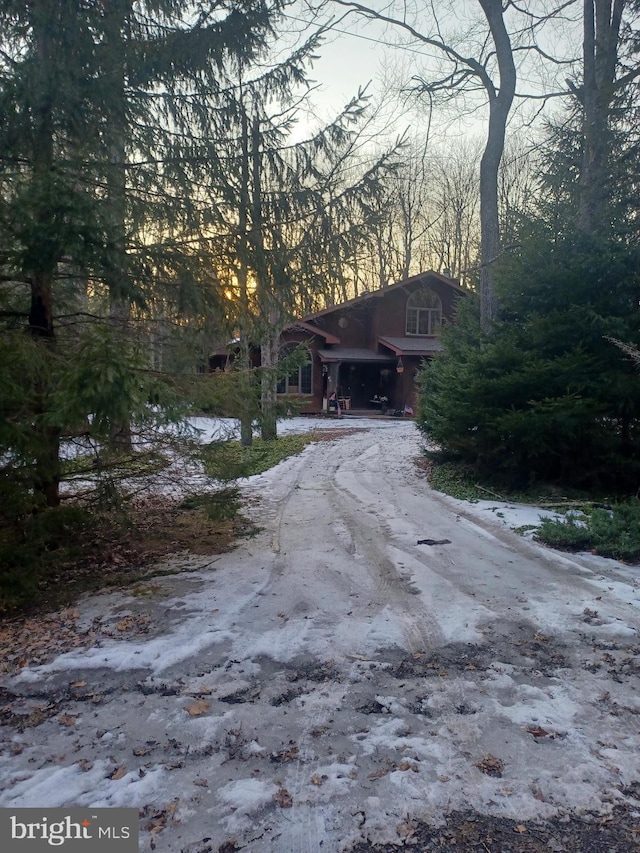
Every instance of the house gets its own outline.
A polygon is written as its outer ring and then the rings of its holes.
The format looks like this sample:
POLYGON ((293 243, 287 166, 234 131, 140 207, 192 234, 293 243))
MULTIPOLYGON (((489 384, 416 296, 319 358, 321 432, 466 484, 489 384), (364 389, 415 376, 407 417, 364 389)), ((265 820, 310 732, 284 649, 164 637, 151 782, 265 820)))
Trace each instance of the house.
MULTIPOLYGON (((302 413, 317 413, 335 408, 337 402, 342 410, 411 412, 415 407, 415 376, 422 360, 431 357, 441 349, 439 334, 442 324, 454 318, 457 300, 465 291, 456 280, 430 270, 378 290, 364 293, 353 299, 306 316, 288 326, 280 336, 283 355, 304 343, 309 351, 309 361, 279 382, 278 392, 298 399, 302 413)), ((219 350, 210 360, 210 368, 224 367, 224 354, 219 350)))

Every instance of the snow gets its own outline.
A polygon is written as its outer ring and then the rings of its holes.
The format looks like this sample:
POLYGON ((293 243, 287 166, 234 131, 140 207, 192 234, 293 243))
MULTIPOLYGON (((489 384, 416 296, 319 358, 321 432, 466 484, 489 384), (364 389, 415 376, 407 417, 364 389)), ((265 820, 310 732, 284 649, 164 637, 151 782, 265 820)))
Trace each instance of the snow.
POLYGON ((231 782, 221 788, 217 792, 217 797, 233 809, 246 813, 258 810, 271 802, 278 789, 277 785, 259 780, 250 778, 231 782))
MULTIPOLYGON (((15 692, 16 713, 25 713, 46 695, 65 697, 56 715, 20 732, 4 726, 0 771, 0 806, 135 805, 161 809, 179 799, 175 820, 153 836, 157 852, 197 849, 207 837, 215 850, 233 836, 248 853, 342 851, 362 839, 398 843, 398 825, 416 817, 441 822, 450 810, 472 808, 525 821, 583 808, 606 812, 640 776, 636 655, 640 622, 640 568, 581 554, 561 554, 514 533, 514 528, 537 523, 547 510, 495 501, 469 503, 433 493, 414 465, 421 439, 410 420, 291 418, 280 431, 357 428, 363 431, 308 446, 302 453, 241 484, 260 532, 230 553, 189 561, 186 574, 154 579, 152 596, 138 597, 126 590, 88 597, 78 604, 81 626, 99 619, 107 626, 126 614, 148 614, 150 634, 104 637, 4 680, 6 689, 15 692), (479 766, 487 754, 504 761, 503 778, 488 777, 479 766), (74 699, 67 685, 81 677, 98 701, 74 699), (72 729, 59 724, 62 712, 78 716, 72 729), (527 729, 538 726, 548 733, 535 739, 527 729), (109 778, 120 764, 126 769, 121 779, 109 778), (416 544, 423 539, 449 542, 435 545, 416 544), (196 714, 187 710, 202 699, 196 714), (94 762, 81 770, 79 759, 94 762)), ((236 423, 194 418, 202 442, 233 432, 236 423)), ((185 489, 200 475, 196 470, 184 476, 185 489)))

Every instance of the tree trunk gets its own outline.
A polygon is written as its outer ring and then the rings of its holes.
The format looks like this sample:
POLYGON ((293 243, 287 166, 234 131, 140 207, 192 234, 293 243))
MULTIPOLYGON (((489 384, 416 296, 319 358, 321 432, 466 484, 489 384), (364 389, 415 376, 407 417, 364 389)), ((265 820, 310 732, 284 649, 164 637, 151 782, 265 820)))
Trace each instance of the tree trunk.
POLYGON ((249 183, 250 175, 249 132, 247 115, 243 104, 241 104, 242 111, 241 124, 241 141, 242 151, 238 247, 238 270, 237 275, 239 288, 240 310, 240 340, 239 367, 241 372, 239 409, 241 446, 248 447, 252 445, 253 437, 253 420, 254 408, 251 354, 248 330, 250 326, 250 311, 248 290, 248 216, 250 201, 249 183))
POLYGON ((274 326, 266 341, 261 344, 261 365, 262 369, 261 378, 261 437, 263 441, 277 439, 277 419, 276 415, 277 393, 277 370, 279 351, 279 327, 274 326))
MULTIPOLYGON (((113 63, 111 76, 114 89, 114 105, 109 124, 111 136, 111 156, 107 177, 108 200, 112 218, 113 257, 110 272, 105 278, 110 296, 110 306, 109 319, 113 333, 120 341, 124 350, 129 346, 131 311, 130 307, 126 249, 126 173, 125 168, 126 146, 126 83, 125 26, 131 11, 131 0, 117 0, 106 7, 105 27, 110 56, 113 63)), ((126 453, 132 452, 132 434, 130 418, 119 420, 113 419, 110 432, 110 443, 113 449, 126 453)))
POLYGON ((583 154, 580 181, 580 200, 578 218, 579 229, 587 236, 594 235, 606 218, 607 191, 610 144, 610 129, 609 120, 611 104, 614 97, 619 34, 625 0, 587 0, 583 0, 583 83, 581 101, 583 112, 583 154))
POLYGON ((504 21, 501 0, 479 0, 490 28, 496 52, 500 77, 499 90, 492 86, 488 89, 490 110, 488 136, 480 167, 481 272, 480 283, 481 311, 481 326, 485 332, 490 331, 493 323, 497 318, 498 310, 491 266, 499 256, 500 244, 498 195, 498 172, 504 149, 506 124, 515 93, 516 72, 511 45, 504 21))
POLYGON ((262 199, 262 164, 260 120, 256 114, 252 123, 251 136, 252 192, 252 220, 251 237, 254 260, 261 330, 261 415, 260 422, 262 440, 271 440, 277 438, 277 419, 276 415, 278 347, 281 328, 275 281, 268 268, 264 242, 262 199))
MULTIPOLYGON (((33 115, 35 124, 32 156, 34 193, 38 206, 37 217, 41 234, 50 233, 55 215, 52 187, 54 148, 52 73, 53 47, 48 20, 47 3, 41 1, 33 4, 33 23, 37 54, 37 64, 34 79, 35 94, 33 115)), ((49 412, 51 390, 48 386, 47 376, 42 376, 37 390, 35 411, 37 438, 35 458, 34 493, 42 497, 49 508, 60 504, 59 490, 60 474, 59 448, 60 434, 57 428, 39 423, 49 412)), ((53 283, 57 259, 45 241, 38 258, 38 266, 31 270, 31 297, 28 321, 31 337, 52 352, 56 346, 53 317, 53 283)))

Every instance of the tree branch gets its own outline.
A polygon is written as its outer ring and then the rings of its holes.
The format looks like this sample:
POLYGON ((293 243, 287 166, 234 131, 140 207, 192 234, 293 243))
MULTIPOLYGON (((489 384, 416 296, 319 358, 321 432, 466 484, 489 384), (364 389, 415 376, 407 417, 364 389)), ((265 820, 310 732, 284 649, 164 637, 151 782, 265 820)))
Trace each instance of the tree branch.
POLYGON ((474 72, 481 80, 486 90, 491 97, 496 93, 493 83, 484 66, 472 57, 465 57, 439 38, 435 39, 424 35, 406 22, 386 15, 370 8, 349 0, 331 0, 335 3, 359 13, 371 19, 379 20, 400 28, 422 43, 436 49, 445 55, 450 61, 464 64, 474 72))

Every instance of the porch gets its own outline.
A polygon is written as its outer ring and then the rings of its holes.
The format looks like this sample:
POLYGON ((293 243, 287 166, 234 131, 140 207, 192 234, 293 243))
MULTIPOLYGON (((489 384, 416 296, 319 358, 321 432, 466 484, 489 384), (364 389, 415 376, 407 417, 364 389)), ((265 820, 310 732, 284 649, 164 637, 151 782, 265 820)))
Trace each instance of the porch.
POLYGON ((342 412, 364 412, 368 415, 377 413, 381 414, 403 408, 406 402, 400 399, 401 393, 397 379, 397 358, 390 355, 379 354, 367 349, 345 348, 321 349, 318 354, 322 365, 323 383, 323 410, 328 411, 338 403, 342 412))

